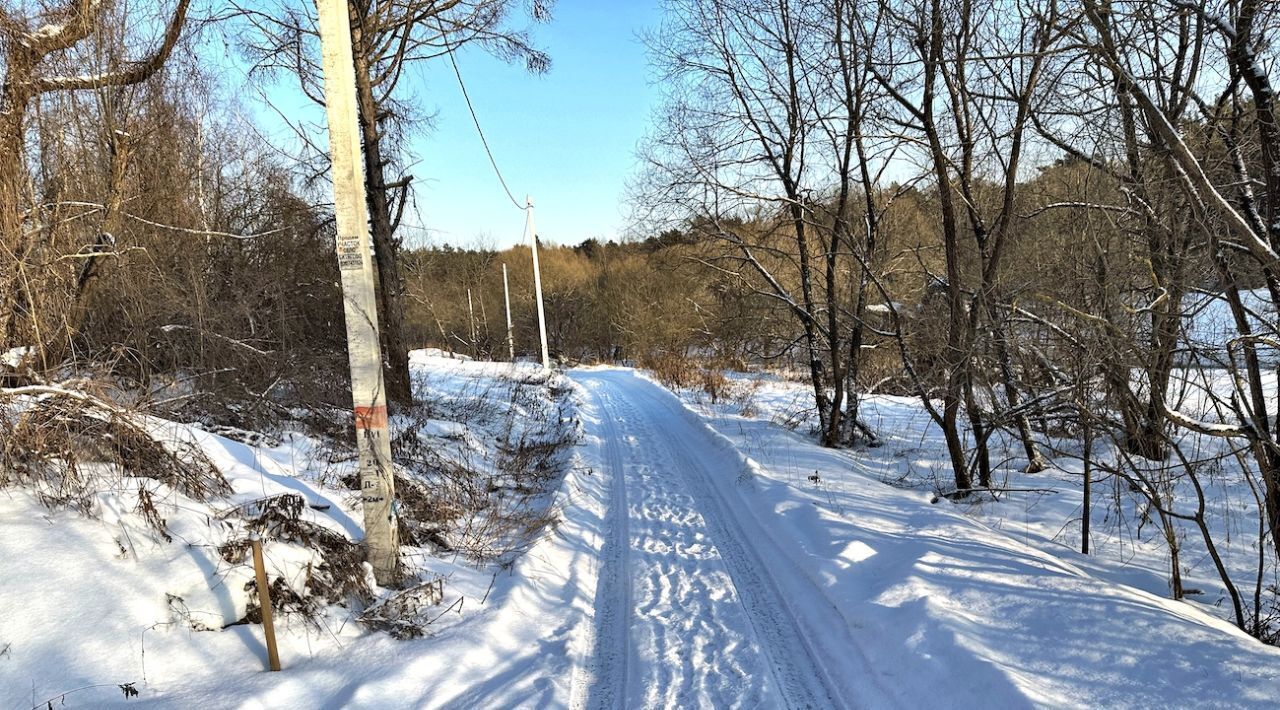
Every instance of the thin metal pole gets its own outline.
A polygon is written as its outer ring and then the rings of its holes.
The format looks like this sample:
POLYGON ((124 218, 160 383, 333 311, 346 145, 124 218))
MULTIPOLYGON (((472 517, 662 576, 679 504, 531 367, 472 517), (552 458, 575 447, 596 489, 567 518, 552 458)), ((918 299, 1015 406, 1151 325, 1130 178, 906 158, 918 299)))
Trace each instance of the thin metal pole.
POLYGON ((515 353, 513 333, 513 327, 511 311, 509 287, 507 266, 504 262, 502 266, 503 275, 504 295, 506 310, 507 337, 508 341, 510 361, 515 362, 515 353))
POLYGON ((534 218, 534 205, 532 199, 527 196, 526 200, 528 229, 531 239, 532 258, 535 281, 535 290, 540 338, 542 364, 544 369, 550 369, 546 328, 544 311, 542 287, 538 253, 537 236, 534 218))
POLYGON ((379 338, 361 146, 356 129, 358 125, 354 66, 347 0, 317 0, 335 202, 336 248, 342 282, 365 533, 364 545, 377 582, 384 584, 396 582, 399 571, 399 543, 394 511, 394 483, 392 474, 384 377, 379 338))

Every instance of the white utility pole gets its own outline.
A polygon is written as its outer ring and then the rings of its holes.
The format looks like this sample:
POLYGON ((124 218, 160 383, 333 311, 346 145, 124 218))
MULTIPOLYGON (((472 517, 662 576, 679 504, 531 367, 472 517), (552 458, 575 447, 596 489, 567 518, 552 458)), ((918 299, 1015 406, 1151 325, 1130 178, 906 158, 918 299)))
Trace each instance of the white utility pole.
POLYGON ((397 581, 399 569, 399 545, 394 506, 394 484, 376 306, 361 146, 357 133, 357 110, 354 67, 347 0, 317 0, 332 164, 337 235, 336 246, 343 290, 365 535, 363 544, 377 580, 381 585, 397 581))
POLYGON ((507 266, 504 262, 502 265, 504 290, 504 295, 506 310, 507 336, 509 348, 510 361, 515 362, 515 354, 509 288, 507 266))
POLYGON ((470 344, 473 357, 478 357, 478 353, 476 347, 477 333, 472 294, 472 289, 468 288, 467 291, 470 328, 470 344))
POLYGON ((550 369, 546 328, 543 302, 542 287, 538 254, 537 236, 534 218, 534 204, 528 195, 526 201, 528 231, 531 239, 532 258, 535 282, 535 291, 540 337, 542 364, 544 369, 550 369))

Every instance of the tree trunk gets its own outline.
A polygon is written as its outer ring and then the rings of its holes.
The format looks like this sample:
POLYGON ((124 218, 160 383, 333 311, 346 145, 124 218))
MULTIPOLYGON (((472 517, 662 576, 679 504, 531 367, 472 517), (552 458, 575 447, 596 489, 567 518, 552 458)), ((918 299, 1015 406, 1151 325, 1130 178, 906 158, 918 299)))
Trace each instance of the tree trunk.
POLYGON ((833 236, 825 257, 825 274, 828 333, 827 341, 831 366, 831 384, 833 395, 830 407, 830 415, 823 437, 823 445, 834 448, 841 445, 841 434, 843 427, 843 410, 846 392, 845 363, 842 362, 842 349, 840 341, 839 328, 837 288, 836 240, 833 236))
POLYGON ((23 335, 19 330, 18 297, 20 271, 26 249, 22 227, 21 198, 23 190, 23 121, 29 97, 15 85, 15 78, 31 71, 30 63, 23 60, 23 53, 16 48, 5 58, 9 68, 0 95, 0 258, 0 352, 22 345, 23 335))
POLYGON ((1045 470, 1048 465, 1034 440, 1029 418, 1025 411, 1018 411, 1022 403, 1020 392, 1016 381, 1009 347, 1008 334, 999 319, 993 303, 988 313, 992 323, 993 340, 1007 402, 1013 413, 1014 422, 1028 462, 1026 473, 1037 473, 1045 470))
POLYGON ((972 488, 972 480, 969 474, 963 441, 959 434, 958 426, 959 398, 948 391, 943 401, 943 416, 942 427, 949 456, 954 472, 954 479, 957 490, 962 491, 967 491, 972 488))
POLYGON ((402 299, 404 288, 398 265, 399 246, 395 238, 381 148, 381 135, 378 124, 378 108, 371 81, 368 54, 359 20, 353 7, 352 32, 360 127, 363 150, 367 199, 377 277, 379 322, 388 402, 394 406, 406 406, 412 403, 412 392, 407 349, 403 337, 404 310, 402 299))
POLYGON ((1085 402, 1087 389, 1081 387, 1082 392, 1079 396, 1078 414, 1081 424, 1081 433, 1083 441, 1082 459, 1083 463, 1083 493, 1081 527, 1081 554, 1090 555, 1091 516, 1092 506, 1092 478, 1094 433, 1087 406, 1085 402))
POLYGON ((971 367, 964 376, 963 386, 966 414, 969 420, 976 447, 975 454, 980 486, 987 488, 992 486, 992 472, 988 442, 991 432, 983 422, 981 409, 977 401, 971 367))

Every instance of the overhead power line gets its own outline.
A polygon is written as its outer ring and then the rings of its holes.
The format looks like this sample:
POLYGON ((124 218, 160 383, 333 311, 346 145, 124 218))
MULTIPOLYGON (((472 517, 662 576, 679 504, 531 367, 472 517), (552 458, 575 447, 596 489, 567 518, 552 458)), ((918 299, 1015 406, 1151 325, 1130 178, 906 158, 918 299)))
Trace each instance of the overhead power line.
POLYGON ((528 209, 527 205, 522 205, 515 197, 501 171, 478 118, 456 60, 453 47, 447 38, 447 34, 441 26, 441 37, 466 104, 489 161, 507 197, 516 208, 523 211, 528 209))

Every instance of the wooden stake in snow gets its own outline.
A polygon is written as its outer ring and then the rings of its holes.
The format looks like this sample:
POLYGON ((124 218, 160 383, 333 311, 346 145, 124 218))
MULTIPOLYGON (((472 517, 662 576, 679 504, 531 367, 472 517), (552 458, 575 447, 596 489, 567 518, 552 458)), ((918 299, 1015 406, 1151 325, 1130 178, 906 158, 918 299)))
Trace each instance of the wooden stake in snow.
POLYGON ((397 581, 399 545, 394 510, 394 486, 388 433, 384 378, 379 337, 361 146, 358 138, 354 67, 347 0, 317 0, 319 19, 335 201, 337 255, 342 280, 364 520, 366 554, 379 584, 397 581))
POLYGON ((515 356, 513 332, 507 267, 505 263, 502 264, 504 291, 504 296, 506 311, 507 336, 509 349, 509 356, 511 361, 515 362, 515 356))
POLYGON ((550 369, 547 338, 538 252, 537 236, 534 218, 534 206, 531 198, 527 196, 526 201, 528 231, 531 239, 532 258, 535 282, 535 290, 540 338, 542 365, 544 369, 550 369))
POLYGON ((268 653, 269 669, 274 672, 281 670, 273 622, 273 615, 268 581, 265 569, 261 538, 255 533, 250 536, 250 540, 255 571, 257 588, 261 611, 262 622, 268 653))

